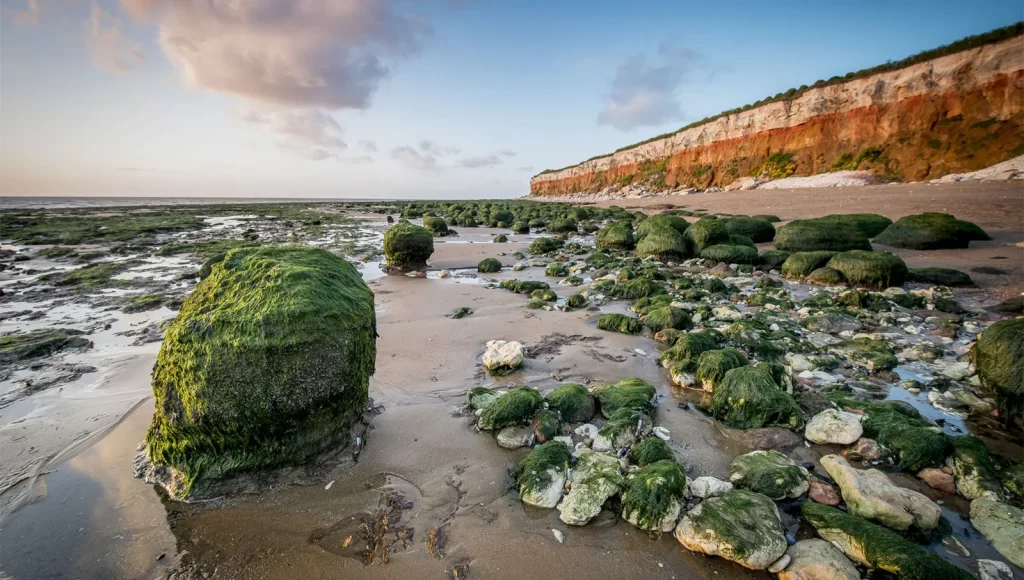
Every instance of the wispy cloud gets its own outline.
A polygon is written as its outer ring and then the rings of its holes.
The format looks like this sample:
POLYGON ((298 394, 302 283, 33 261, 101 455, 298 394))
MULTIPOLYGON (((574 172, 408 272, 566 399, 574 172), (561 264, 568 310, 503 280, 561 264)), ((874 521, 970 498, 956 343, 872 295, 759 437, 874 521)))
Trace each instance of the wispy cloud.
POLYGON ((401 146, 393 148, 390 152, 390 156, 401 165, 410 169, 421 171, 432 172, 438 171, 438 161, 435 156, 421 152, 415 148, 410 146, 401 146))
POLYGON ((425 154, 437 157, 441 157, 458 154, 461 150, 459 148, 450 146, 442 146, 430 140, 421 140, 418 144, 419 149, 425 154))
POLYGON ((249 108, 243 110, 241 114, 242 120, 249 123, 265 126, 274 133, 276 143, 281 149, 310 160, 322 160, 334 157, 347 148, 343 135, 343 129, 333 117, 317 109, 276 110, 264 110, 249 108))
POLYGON ((650 64, 646 55, 640 54, 629 57, 617 69, 605 106, 598 116, 598 125, 609 125, 624 131, 643 126, 658 125, 667 121, 680 118, 684 115, 677 93, 678 87, 689 78, 694 71, 709 68, 709 61, 704 55, 693 50, 666 43, 659 46, 657 58, 662 64, 650 64))
POLYGON ((488 155, 467 157, 458 160, 457 165, 460 167, 472 169, 478 168, 491 167, 504 163, 504 158, 515 156, 516 152, 508 150, 501 150, 488 155))
POLYGON ((364 151, 371 153, 375 153, 378 151, 378 147, 374 141, 366 140, 361 140, 359 143, 360 148, 364 151))
POLYGON ((83 25, 83 32, 92 62, 97 68, 117 73, 124 73, 136 69, 145 64, 145 56, 141 45, 133 41, 123 34, 121 20, 111 15, 94 2, 91 6, 90 16, 83 25))
POLYGON ((38 0, 27 0, 25 9, 16 12, 14 17, 17 24, 29 26, 38 24, 41 16, 41 12, 38 0))

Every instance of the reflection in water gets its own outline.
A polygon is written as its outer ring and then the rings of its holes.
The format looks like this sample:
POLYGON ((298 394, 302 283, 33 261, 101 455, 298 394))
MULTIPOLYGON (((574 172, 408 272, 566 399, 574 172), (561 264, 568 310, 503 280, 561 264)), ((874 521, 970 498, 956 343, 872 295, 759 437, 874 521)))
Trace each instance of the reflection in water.
POLYGON ((0 530, 0 569, 18 580, 42 578, 109 579, 148 579, 159 576, 174 563, 176 542, 167 524, 165 511, 155 488, 131 477, 131 465, 138 442, 142 440, 152 415, 152 401, 147 399, 96 444, 71 460, 54 468, 37 483, 38 500, 14 513, 0 530))

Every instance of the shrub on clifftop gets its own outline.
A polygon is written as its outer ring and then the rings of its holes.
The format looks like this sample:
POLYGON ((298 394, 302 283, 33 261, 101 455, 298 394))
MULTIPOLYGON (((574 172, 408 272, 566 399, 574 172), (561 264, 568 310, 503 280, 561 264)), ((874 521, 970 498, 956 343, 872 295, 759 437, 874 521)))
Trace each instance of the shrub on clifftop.
POLYGON ((325 250, 291 247, 232 249, 183 303, 180 313, 168 329, 152 375, 157 407, 146 438, 146 454, 155 465, 173 468, 168 490, 175 498, 199 494, 207 484, 239 472, 301 462, 330 449, 343 447, 350 442, 350 426, 361 416, 368 399, 368 377, 374 372, 376 327, 373 295, 354 266, 325 250))

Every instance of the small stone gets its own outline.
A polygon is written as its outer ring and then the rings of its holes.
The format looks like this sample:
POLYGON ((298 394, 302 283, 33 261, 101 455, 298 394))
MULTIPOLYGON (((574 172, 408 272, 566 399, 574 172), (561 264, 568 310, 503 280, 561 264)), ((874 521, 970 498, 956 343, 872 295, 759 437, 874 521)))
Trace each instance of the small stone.
POLYGON ((501 447, 507 449, 516 449, 530 446, 533 442, 534 438, 532 429, 528 427, 511 426, 503 429, 497 433, 496 438, 497 444, 501 447))
POLYGON ((858 440, 864 432, 861 423, 862 416, 833 409, 826 409, 813 417, 807 424, 805 431, 805 437, 812 442, 822 444, 850 444, 858 440))
POLYGON ((824 483, 817 479, 811 479, 809 486, 808 496, 812 501, 829 506, 838 506, 840 502, 840 498, 833 487, 824 483))
POLYGON ((525 348, 520 342, 499 340, 494 340, 487 342, 482 361, 483 366, 491 373, 497 375, 504 375, 514 371, 520 367, 525 356, 525 348))
POLYGON ((733 489, 733 484, 710 476, 704 476, 693 479, 689 483, 689 490, 694 497, 703 498, 715 497, 720 496, 733 489))
POLYGON ((771 573, 777 574, 783 571, 790 564, 791 558, 789 555, 785 554, 775 562, 768 567, 767 571, 771 573))
POLYGON ((866 438, 860 438, 851 446, 841 451, 841 455, 849 461, 878 461, 882 456, 882 452, 875 440, 866 438))
POLYGON ((932 488, 951 493, 956 493, 955 481, 953 476, 940 469, 934 468, 927 468, 917 473, 918 477, 924 481, 932 488))
POLYGON ((980 559, 977 561, 979 576, 981 580, 1012 580, 1013 576, 1013 572, 1007 563, 999 561, 984 559, 980 559))
POLYGON ((560 545, 564 542, 564 534, 560 531, 556 529, 552 529, 553 535, 560 545))

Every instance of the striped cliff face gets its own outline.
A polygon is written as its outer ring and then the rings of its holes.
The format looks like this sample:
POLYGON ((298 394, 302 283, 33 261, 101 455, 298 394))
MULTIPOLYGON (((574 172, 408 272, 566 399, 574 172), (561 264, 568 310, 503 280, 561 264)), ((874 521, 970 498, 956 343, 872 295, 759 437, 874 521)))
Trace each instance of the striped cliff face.
POLYGON ((930 179, 953 173, 977 170, 1024 153, 1024 139, 1019 128, 1024 124, 1024 36, 1009 39, 843 83, 810 89, 794 99, 774 102, 714 120, 662 138, 567 168, 534 176, 530 184, 532 195, 552 195, 600 190, 615 183, 643 183, 648 189, 724 186, 741 177, 752 175, 780 176, 816 174, 836 169, 866 168, 886 177, 905 180, 930 179))

